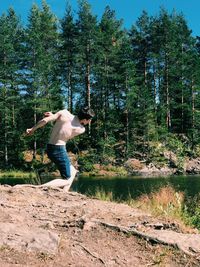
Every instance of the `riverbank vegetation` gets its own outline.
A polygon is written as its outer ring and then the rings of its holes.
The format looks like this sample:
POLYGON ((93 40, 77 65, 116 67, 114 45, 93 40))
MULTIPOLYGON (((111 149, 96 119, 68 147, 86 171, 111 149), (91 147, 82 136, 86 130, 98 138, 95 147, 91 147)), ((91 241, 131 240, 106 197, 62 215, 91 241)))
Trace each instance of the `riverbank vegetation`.
POLYGON ((138 208, 148 213, 152 213, 155 217, 164 216, 162 217, 173 219, 184 225, 188 227, 196 228, 196 229, 200 230, 200 210, 199 206, 200 202, 200 195, 194 196, 196 197, 186 199, 184 193, 175 191, 175 189, 170 186, 166 186, 161 188, 157 191, 142 195, 138 198, 134 199, 130 196, 127 200, 123 201, 119 199, 115 199, 112 192, 107 192, 101 188, 97 188, 96 192, 94 193, 94 197, 101 200, 106 201, 123 202, 135 208, 138 208))
POLYGON ((26 172, 17 170, 3 171, 0 170, 0 179, 3 178, 17 178, 24 179, 31 178, 29 179, 33 178, 36 178, 36 173, 34 172, 26 172))
POLYGON ((135 158, 147 163, 153 162, 161 166, 165 164, 169 166, 175 164, 163 154, 175 153, 177 158, 176 163, 180 172, 183 168, 183 163, 186 158, 196 157, 200 155, 199 143, 200 115, 200 78, 200 38, 194 36, 183 15, 176 12, 169 13, 162 8, 156 16, 150 16, 145 10, 130 29, 124 29, 122 20, 117 19, 115 12, 107 5, 99 21, 92 11, 91 7, 86 0, 80 0, 76 15, 68 4, 64 17, 59 21, 44 0, 40 9, 35 3, 27 15, 27 25, 23 25, 20 19, 12 8, 0 16, 0 118, 0 133, 1 137, 0 152, 0 169, 21 169, 30 171, 33 166, 39 164, 36 157, 39 153, 42 163, 44 159, 44 153, 51 126, 38 130, 34 136, 25 138, 24 131, 42 118, 44 112, 50 110, 54 112, 65 107, 75 114, 81 106, 86 104, 94 109, 96 116, 84 135, 67 145, 68 150, 79 155, 80 167, 85 171, 92 170, 94 164, 99 164, 121 166, 128 158, 135 158), (24 158, 24 151, 32 151, 32 159, 28 164, 24 158), (81 154, 87 150, 87 157, 81 154))

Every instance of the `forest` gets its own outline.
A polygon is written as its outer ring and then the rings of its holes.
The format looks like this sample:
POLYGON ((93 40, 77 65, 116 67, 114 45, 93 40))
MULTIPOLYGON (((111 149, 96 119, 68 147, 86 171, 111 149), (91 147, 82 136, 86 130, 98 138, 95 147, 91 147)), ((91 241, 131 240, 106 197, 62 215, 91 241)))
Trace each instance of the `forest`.
POLYGON ((149 162, 155 161, 159 164, 163 164, 162 150, 167 149, 177 154, 180 160, 184 157, 198 157, 200 153, 199 141, 200 115, 200 37, 192 35, 192 31, 188 26, 183 14, 178 14, 175 10, 170 14, 162 7, 156 16, 149 16, 145 10, 129 30, 123 27, 123 20, 116 19, 115 11, 106 6, 100 19, 93 13, 90 4, 85 0, 80 0, 76 14, 68 2, 64 17, 59 19, 54 15, 46 2, 42 1, 41 9, 34 3, 27 16, 27 25, 23 25, 20 18, 12 7, 0 16, 0 132, 1 139, 0 148, 0 169, 25 169, 29 168, 24 158, 24 151, 33 151, 33 164, 37 154, 44 155, 46 146, 51 128, 51 124, 39 130, 33 137, 24 137, 24 132, 42 118, 45 111, 55 112, 65 108, 76 115, 81 106, 87 105, 95 111, 96 116, 84 135, 68 142, 67 149, 75 153, 86 151, 82 160, 89 170, 91 163, 107 163, 120 164, 129 158, 135 158, 149 162))

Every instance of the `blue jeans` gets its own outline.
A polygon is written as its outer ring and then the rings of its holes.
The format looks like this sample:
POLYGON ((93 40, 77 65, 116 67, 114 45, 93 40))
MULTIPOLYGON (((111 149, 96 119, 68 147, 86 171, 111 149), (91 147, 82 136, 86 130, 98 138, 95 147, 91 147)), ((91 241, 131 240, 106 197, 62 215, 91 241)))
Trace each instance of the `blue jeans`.
POLYGON ((59 145, 47 144, 47 153, 48 157, 51 161, 55 163, 56 166, 60 172, 61 176, 64 178, 69 179, 71 175, 70 170, 70 160, 67 153, 65 145, 59 145))

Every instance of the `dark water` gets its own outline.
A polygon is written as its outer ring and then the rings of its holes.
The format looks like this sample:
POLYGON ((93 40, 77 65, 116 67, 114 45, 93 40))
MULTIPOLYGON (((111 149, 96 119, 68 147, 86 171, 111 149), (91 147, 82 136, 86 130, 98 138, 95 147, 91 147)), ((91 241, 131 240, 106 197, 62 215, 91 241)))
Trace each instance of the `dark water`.
POLYGON ((179 191, 184 192, 186 196, 190 197, 194 197, 196 195, 200 192, 200 176, 174 176, 172 177, 168 177, 140 178, 142 177, 137 178, 133 177, 131 178, 97 178, 79 177, 78 181, 74 182, 72 189, 78 192, 85 194, 94 195, 97 191, 101 190, 106 193, 112 192, 113 199, 117 199, 126 200, 131 198, 135 199, 143 194, 148 194, 168 185, 173 187, 177 192, 179 191))
MULTIPOLYGON (((95 195, 95 193, 101 190, 106 193, 112 192, 113 199, 117 199, 126 200, 131 198, 135 199, 143 194, 148 194, 168 185, 172 186, 176 191, 185 192, 185 195, 189 197, 193 197, 200 192, 200 176, 181 176, 165 177, 143 178, 139 177, 119 178, 107 178, 81 177, 81 176, 72 184, 72 190, 85 194, 90 195, 95 195)), ((1 178, 0 183, 3 184, 7 184, 11 185, 27 183, 37 184, 38 181, 30 178, 25 180, 26 179, 12 178, 1 178)), ((49 180, 47 179, 41 182, 43 183, 49 180)))

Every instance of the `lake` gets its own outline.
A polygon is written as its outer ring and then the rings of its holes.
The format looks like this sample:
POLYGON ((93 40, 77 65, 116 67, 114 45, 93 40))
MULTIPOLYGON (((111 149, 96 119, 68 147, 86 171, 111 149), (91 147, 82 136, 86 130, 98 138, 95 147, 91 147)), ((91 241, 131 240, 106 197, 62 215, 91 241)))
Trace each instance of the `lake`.
POLYGON ((170 177, 158 177, 146 178, 140 177, 118 178, 120 177, 114 178, 97 178, 79 177, 77 181, 75 181, 72 187, 73 190, 81 193, 91 195, 95 195, 95 191, 101 190, 107 193, 112 192, 113 199, 117 199, 126 200, 130 198, 135 199, 143 194, 148 194, 168 185, 172 186, 176 191, 180 191, 185 192, 186 196, 190 197, 194 197, 196 195, 200 192, 200 176, 174 176, 170 177))
MULTIPOLYGON (((113 178, 107 177, 100 178, 94 177, 84 177, 80 176, 79 178, 75 180, 72 186, 72 190, 84 194, 90 195, 94 195, 97 191, 101 190, 106 193, 112 192, 113 199, 117 199, 126 200, 131 198, 135 199, 143 194, 148 194, 159 189, 160 188, 169 185, 173 187, 176 191, 180 191, 185 192, 186 196, 194 197, 196 195, 200 192, 200 176, 180 176, 143 178, 141 177, 125 177, 121 178, 117 177, 113 178)), ((9 178, 1 178, 0 183, 12 185, 26 183, 37 183, 31 179, 9 178)))

